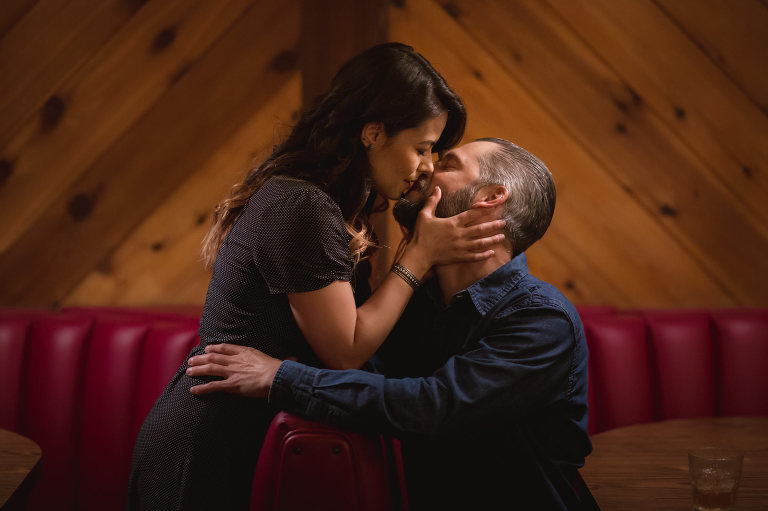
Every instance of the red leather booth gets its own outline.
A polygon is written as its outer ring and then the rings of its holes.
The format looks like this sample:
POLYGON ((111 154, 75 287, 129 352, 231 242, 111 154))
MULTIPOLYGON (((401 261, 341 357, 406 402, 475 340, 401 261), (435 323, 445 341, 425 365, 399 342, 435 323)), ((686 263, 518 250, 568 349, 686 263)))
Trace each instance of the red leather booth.
MULTIPOLYGON (((14 430, 37 442, 43 453, 40 465, 8 504, 11 509, 55 510, 123 509, 133 440, 142 420, 168 380, 197 340, 198 309, 156 310, 97 308, 76 308, 57 311, 27 310, 0 310, 0 428, 14 430)), ((581 307, 590 353, 590 429, 593 433, 638 422, 687 417, 729 415, 768 416, 768 309, 615 311, 612 307, 581 307)), ((253 509, 295 509, 311 502, 315 509, 354 510, 407 509, 397 441, 359 436, 280 413, 271 429, 255 474, 253 509)))
POLYGON ((590 354, 589 368, 590 372, 590 429, 592 433, 640 422, 669 419, 716 416, 768 416, 768 309, 734 309, 730 310, 658 310, 582 313, 590 354))

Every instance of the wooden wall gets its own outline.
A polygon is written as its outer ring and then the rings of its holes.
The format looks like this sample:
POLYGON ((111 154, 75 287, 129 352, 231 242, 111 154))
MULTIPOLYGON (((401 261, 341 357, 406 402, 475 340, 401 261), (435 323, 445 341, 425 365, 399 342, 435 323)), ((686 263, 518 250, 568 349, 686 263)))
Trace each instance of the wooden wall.
MULTIPOLYGON (((393 0, 389 9, 389 39, 410 43, 435 65, 464 99, 470 116, 467 137, 502 136, 528 148, 550 166, 558 187, 558 207, 549 233, 528 252, 531 271, 559 286, 577 304, 612 304, 622 307, 768 306, 768 6, 764 0, 393 0)), ((209 277, 199 261, 199 247, 213 208, 254 159, 263 158, 288 127, 301 105, 301 80, 298 63, 300 0, 4 0, 0 6, 0 243, 0 306, 202 304, 209 277)))

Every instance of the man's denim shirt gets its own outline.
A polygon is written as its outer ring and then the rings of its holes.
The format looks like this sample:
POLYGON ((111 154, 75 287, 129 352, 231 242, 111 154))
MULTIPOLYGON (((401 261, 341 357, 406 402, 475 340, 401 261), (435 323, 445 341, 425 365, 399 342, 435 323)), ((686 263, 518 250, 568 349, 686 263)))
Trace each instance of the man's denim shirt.
POLYGON ((478 485, 492 493, 495 478, 509 497, 510 484, 519 485, 517 503, 530 498, 543 505, 539 509, 567 509, 563 487, 592 448, 587 431, 587 350, 582 324, 574 307, 555 287, 529 275, 525 255, 520 255, 453 297, 448 306, 441 305, 436 281, 416 295, 390 338, 364 370, 332 371, 287 361, 280 366, 270 390, 269 401, 278 408, 341 427, 390 432, 402 438, 407 471, 423 475, 409 478, 409 495, 414 489, 411 482, 424 488, 423 498, 436 505, 434 491, 451 494, 450 503, 457 505, 461 498, 458 485, 477 498, 478 485))

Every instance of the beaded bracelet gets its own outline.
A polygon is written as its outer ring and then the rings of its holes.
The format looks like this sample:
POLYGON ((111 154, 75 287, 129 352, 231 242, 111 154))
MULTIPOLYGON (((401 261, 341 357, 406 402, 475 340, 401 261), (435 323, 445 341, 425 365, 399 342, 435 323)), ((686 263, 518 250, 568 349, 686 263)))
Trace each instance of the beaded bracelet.
POLYGON ((395 263, 390 271, 401 278, 412 287, 414 291, 418 290, 421 286, 421 282, 415 276, 412 272, 405 267, 399 263, 395 263))

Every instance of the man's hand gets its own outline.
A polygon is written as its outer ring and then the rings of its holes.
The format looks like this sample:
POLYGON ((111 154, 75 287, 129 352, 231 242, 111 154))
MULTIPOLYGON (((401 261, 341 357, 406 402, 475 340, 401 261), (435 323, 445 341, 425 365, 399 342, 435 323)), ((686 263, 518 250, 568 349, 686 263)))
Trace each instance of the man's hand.
POLYGON ((224 379, 194 386, 190 389, 191 394, 200 395, 220 391, 224 391, 248 397, 261 398, 267 397, 274 377, 282 361, 271 357, 253 348, 223 343, 208 345, 205 350, 206 354, 192 357, 188 360, 188 367, 186 374, 193 377, 208 376, 218 376, 224 379))

